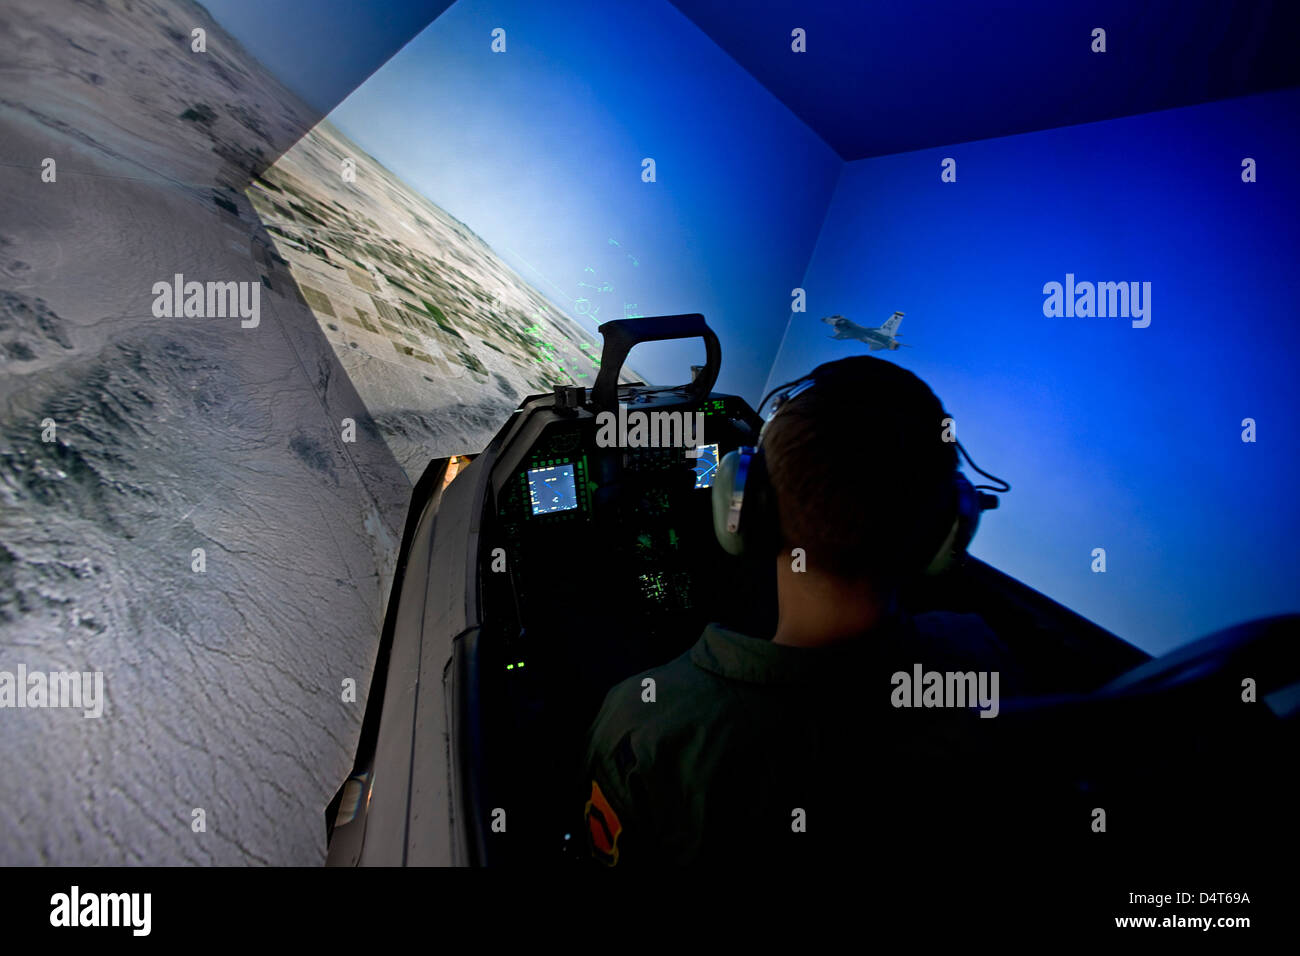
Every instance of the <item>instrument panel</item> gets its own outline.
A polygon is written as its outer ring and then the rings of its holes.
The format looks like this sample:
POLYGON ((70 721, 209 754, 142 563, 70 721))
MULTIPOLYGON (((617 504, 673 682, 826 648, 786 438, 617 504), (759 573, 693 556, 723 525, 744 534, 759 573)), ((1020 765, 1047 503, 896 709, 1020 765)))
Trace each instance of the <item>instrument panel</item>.
MULTIPOLYGON (((739 564, 717 544, 712 523, 712 489, 720 458, 740 445, 754 443, 761 422, 741 399, 712 396, 688 411, 702 416, 702 427, 691 427, 692 447, 609 445, 590 406, 559 407, 541 396, 524 404, 515 427, 504 430, 503 447, 488 478, 478 546, 480 601, 483 612, 478 660, 483 708, 501 729, 492 746, 507 774, 490 780, 496 806, 512 805, 512 825, 544 842, 551 837, 551 823, 572 808, 539 801, 533 780, 555 780, 555 798, 565 795, 585 732, 609 689, 627 677, 675 658, 695 643, 707 622, 732 620, 731 608, 752 609, 762 605, 760 590, 739 579, 739 564), (557 747, 555 741, 573 741, 573 748, 557 747)), ((625 410, 686 412, 682 400, 659 394, 631 396, 625 410)))
POLYGON ((595 440, 596 425, 591 417, 550 423, 508 480, 501 496, 498 516, 508 522, 536 519, 540 524, 591 519, 594 491, 614 480, 657 473, 664 477, 679 468, 691 472, 693 490, 710 489, 721 456, 747 438, 748 433, 742 421, 729 419, 729 399, 710 399, 703 410, 705 439, 692 447, 600 447, 595 440))
MULTIPOLYGON (((726 564, 712 533, 711 491, 720 458, 738 445, 753 442, 755 436, 747 406, 733 397, 715 397, 689 411, 701 415, 702 427, 694 430, 694 446, 638 447, 603 445, 596 416, 588 412, 548 416, 525 451, 506 462, 495 498, 488 536, 493 548, 506 555, 505 573, 485 573, 491 608, 503 613, 502 636, 515 669, 536 652, 539 631, 555 629, 557 622, 586 627, 584 622, 625 618, 624 628, 653 642, 670 632, 694 633, 708 614, 711 569, 726 564)), ((633 403, 628 411, 677 411, 671 404, 633 403)))

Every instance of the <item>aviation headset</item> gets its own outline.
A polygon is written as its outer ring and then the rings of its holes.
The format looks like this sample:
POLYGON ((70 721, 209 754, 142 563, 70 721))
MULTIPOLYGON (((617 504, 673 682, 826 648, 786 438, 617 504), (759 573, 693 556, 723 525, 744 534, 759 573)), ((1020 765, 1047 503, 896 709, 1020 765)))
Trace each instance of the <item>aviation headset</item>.
MULTIPOLYGON (((759 413, 768 400, 776 396, 772 411, 765 420, 755 447, 745 446, 726 454, 718 464, 712 488, 712 508, 715 534, 720 545, 733 556, 775 553, 780 539, 775 496, 766 465, 762 440, 769 425, 785 404, 817 384, 827 366, 823 365, 802 377, 777 388, 760 402, 759 413)), ((939 517, 917 521, 923 535, 913 560, 904 560, 905 570, 931 576, 942 573, 964 554, 977 529, 980 512, 998 507, 998 498, 980 489, 1007 493, 1011 485, 979 468, 958 441, 955 446, 974 471, 1000 484, 973 486, 961 471, 954 470, 950 485, 951 498, 943 504, 939 517)))

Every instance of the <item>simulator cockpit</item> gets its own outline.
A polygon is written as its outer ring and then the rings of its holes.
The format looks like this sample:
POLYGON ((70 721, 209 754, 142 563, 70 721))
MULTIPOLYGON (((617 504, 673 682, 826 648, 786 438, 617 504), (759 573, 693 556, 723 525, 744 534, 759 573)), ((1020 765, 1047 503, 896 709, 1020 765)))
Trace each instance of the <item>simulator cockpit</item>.
MULTIPOLYGON (((330 865, 535 865, 561 861, 574 837, 570 799, 587 731, 609 689, 623 679, 679 656, 711 621, 754 635, 771 635, 777 619, 772 567, 729 556, 714 533, 713 486, 719 463, 732 450, 755 444, 763 420, 744 400, 714 391, 722 359, 718 339, 699 314, 622 320, 601 326, 605 347, 594 388, 566 386, 524 399, 486 448, 469 462, 435 459, 414 488, 353 770, 326 811, 330 865), (688 384, 669 387, 618 383, 625 358, 639 342, 702 337, 708 357, 688 384), (494 839, 493 817, 508 807, 510 840, 494 839)), ((906 594, 909 611, 974 611, 1011 648, 1036 695, 1032 702, 1003 704, 1007 713, 1088 715, 1105 723, 1159 711, 1168 720, 1212 712, 1217 737, 1249 733, 1271 748, 1293 746, 1300 704, 1299 615, 1245 624, 1155 660, 1111 633, 974 557, 964 559, 906 594), (1245 716, 1224 703, 1220 692, 1244 674, 1258 680, 1262 705, 1245 716)))

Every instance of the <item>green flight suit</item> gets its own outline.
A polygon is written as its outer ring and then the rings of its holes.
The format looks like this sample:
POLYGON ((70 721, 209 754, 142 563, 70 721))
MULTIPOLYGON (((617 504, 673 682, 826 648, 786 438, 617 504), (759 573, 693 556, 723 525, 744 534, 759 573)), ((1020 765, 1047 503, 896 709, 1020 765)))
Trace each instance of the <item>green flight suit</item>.
POLYGON ((999 686, 1004 694, 1016 683, 1005 648, 978 617, 935 613, 914 618, 896 615, 864 637, 839 646, 813 649, 778 645, 710 624, 690 650, 668 664, 623 681, 609 692, 589 734, 583 786, 584 834, 591 857, 606 865, 785 864, 821 862, 859 851, 883 832, 924 824, 933 817, 934 794, 970 772, 972 745, 988 723, 972 710, 898 708, 891 701, 890 675, 917 665, 945 670, 1001 669, 1011 680, 999 686), (899 780, 907 807, 899 811, 899 780))

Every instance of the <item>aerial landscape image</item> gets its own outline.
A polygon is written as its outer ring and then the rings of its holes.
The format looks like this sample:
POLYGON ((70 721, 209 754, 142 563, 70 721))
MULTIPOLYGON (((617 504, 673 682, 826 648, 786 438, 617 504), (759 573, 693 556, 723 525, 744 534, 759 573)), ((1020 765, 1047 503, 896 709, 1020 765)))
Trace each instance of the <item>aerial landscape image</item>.
POLYGON ((305 300, 385 440, 413 483, 430 459, 480 449, 524 396, 548 391, 555 384, 592 384, 600 346, 505 264, 464 225, 408 188, 325 120, 315 127, 248 188, 248 195, 305 300))
POLYGON ((411 486, 431 458, 479 452, 524 395, 594 378, 599 347, 469 231, 346 140, 192 2, 83 3, 18 0, 0 9, 0 38, 6 53, 0 111, 0 495, 0 670, 101 672, 105 699, 98 718, 58 709, 7 709, 0 741, 0 774, 0 864, 318 864, 325 858, 323 810, 350 766, 411 486), (158 315, 154 287, 175 278, 238 284, 259 307, 254 319, 158 315), (355 180, 342 177, 343 158, 354 161, 355 180))

